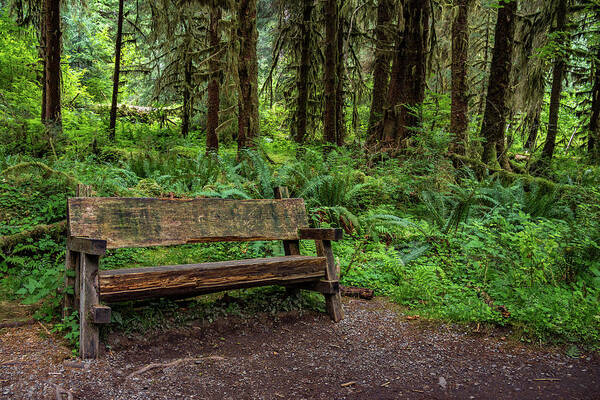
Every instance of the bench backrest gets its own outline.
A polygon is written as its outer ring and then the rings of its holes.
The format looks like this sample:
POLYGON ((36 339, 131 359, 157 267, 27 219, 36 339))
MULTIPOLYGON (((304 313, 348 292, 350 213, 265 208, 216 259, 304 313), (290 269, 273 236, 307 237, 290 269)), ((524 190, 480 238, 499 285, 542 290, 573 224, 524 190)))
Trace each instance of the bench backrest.
POLYGON ((189 243, 227 241, 284 240, 299 240, 298 229, 308 227, 305 205, 303 199, 274 199, 240 200, 206 198, 185 200, 176 199, 78 197, 68 199, 68 229, 71 236, 107 240, 107 248, 137 247, 184 244, 189 243))

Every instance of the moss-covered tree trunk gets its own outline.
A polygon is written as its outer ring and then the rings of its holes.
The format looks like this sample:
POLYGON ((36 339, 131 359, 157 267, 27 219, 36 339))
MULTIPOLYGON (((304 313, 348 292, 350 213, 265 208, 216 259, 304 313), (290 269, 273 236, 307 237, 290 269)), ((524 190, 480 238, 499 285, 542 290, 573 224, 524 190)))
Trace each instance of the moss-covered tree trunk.
MULTIPOLYGON (((547 135, 542 152, 539 167, 544 168, 549 165, 553 157, 558 129, 558 121, 560 106, 560 100, 562 89, 562 83, 564 78, 566 67, 566 62, 564 54, 560 51, 555 57, 553 65, 552 82, 549 111, 547 135)), ((559 0, 556 16, 556 27, 555 32, 561 35, 566 28, 567 18, 567 0, 559 0)))
POLYGON ((211 51, 211 61, 209 62, 210 76, 207 91, 208 108, 207 115, 206 152, 217 152, 219 144, 218 134, 217 130, 219 123, 220 97, 220 44, 219 25, 222 13, 221 8, 216 6, 211 9, 210 15, 209 36, 211 51))
POLYGON ((346 133, 344 105, 344 80, 345 76, 344 59, 344 24, 339 7, 337 13, 338 20, 337 43, 336 66, 336 100, 335 98, 336 106, 336 142, 337 146, 343 146, 344 144, 346 133))
POLYGON ((461 155, 465 155, 468 142, 468 98, 467 75, 467 65, 469 38, 468 16, 470 4, 470 0, 455 0, 455 16, 452 23, 452 53, 451 76, 452 81, 451 98, 451 110, 450 131, 453 137, 450 147, 453 152, 461 155))
POLYGON ((535 149, 540 123, 540 114, 541 110, 538 108, 529 122, 529 127, 528 136, 524 146, 525 149, 528 149, 531 153, 535 149))
POLYGON ((370 111, 367 138, 370 147, 383 139, 378 134, 376 126, 381 120, 385 101, 385 95, 389 80, 390 70, 391 53, 390 32, 391 12, 392 4, 391 0, 379 0, 377 11, 377 23, 375 31, 376 39, 376 44, 373 74, 373 86, 371 107, 370 111))
POLYGON ((258 71, 257 50, 256 50, 258 34, 256 22, 257 12, 257 0, 240 0, 238 3, 238 12, 237 19, 238 27, 239 53, 238 66, 239 88, 238 111, 238 151, 247 148, 251 148, 255 147, 259 132, 258 95, 258 71))
POLYGON ((324 139, 326 143, 335 144, 337 135, 336 130, 337 125, 336 106, 337 70, 337 4, 336 0, 326 0, 324 6, 325 40, 324 81, 324 111, 323 115, 324 139))
POLYGON ((301 43, 300 60, 298 69, 297 86, 297 93, 296 126, 296 131, 294 137, 295 142, 302 144, 305 140, 307 129, 307 117, 308 97, 311 45, 311 25, 312 13, 314 6, 314 0, 302 0, 302 8, 303 22, 301 26, 301 43))
POLYGON ((115 136, 116 122, 117 116, 119 83, 122 40, 122 33, 124 0, 119 0, 117 23, 117 30, 115 44, 115 61, 113 77, 113 87, 109 123, 109 139, 114 142, 115 136))
MULTIPOLYGON (((504 149, 506 118, 506 100, 510 77, 515 27, 515 17, 517 6, 516 0, 509 1, 501 3, 498 13, 494 36, 495 40, 492 57, 486 102, 481 131, 481 135, 485 140, 482 161, 487 165, 495 164, 496 160, 500 161, 503 154, 498 154, 498 149, 504 149)), ((509 169, 508 165, 502 165, 503 168, 509 169)))
POLYGON ((413 0, 405 0, 398 26, 404 26, 404 30, 400 32, 396 39, 395 51, 387 103, 382 126, 382 136, 386 146, 397 148, 406 146, 407 139, 412 135, 412 131, 420 125, 420 114, 414 110, 420 107, 424 99, 426 80, 427 57, 431 10, 429 1, 413 0))
POLYGON ((591 159, 596 163, 600 162, 600 64, 600 48, 599 48, 595 65, 594 81, 592 91, 592 105, 590 117, 588 139, 588 153, 591 159))
POLYGON ((192 98, 191 94, 192 80, 192 67, 193 67, 191 58, 188 58, 184 66, 184 77, 183 98, 182 117, 181 132, 183 138, 187 138, 190 128, 190 121, 192 109, 192 98))
POLYGON ((62 132, 61 107, 61 97, 60 82, 61 70, 60 66, 61 58, 61 32, 60 9, 60 0, 45 0, 45 13, 44 20, 46 32, 45 73, 46 98, 45 121, 50 137, 54 137, 58 134, 62 132))
MULTIPOLYGON (((46 54, 46 47, 47 43, 46 36, 47 32, 45 22, 45 20, 40 22, 40 45, 38 51, 40 62, 42 67, 40 85, 42 89, 41 110, 40 119, 42 124, 45 124, 46 120, 46 54)), ((45 19, 46 11, 46 5, 47 1, 43 0, 41 5, 42 7, 42 15, 45 19)))

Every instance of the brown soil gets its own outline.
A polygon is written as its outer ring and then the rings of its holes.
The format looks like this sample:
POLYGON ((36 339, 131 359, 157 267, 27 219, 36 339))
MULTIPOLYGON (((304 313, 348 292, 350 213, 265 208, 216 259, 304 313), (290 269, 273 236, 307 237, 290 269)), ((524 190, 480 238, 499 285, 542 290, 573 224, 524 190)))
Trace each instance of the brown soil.
POLYGON ((449 398, 530 399, 600 399, 600 357, 594 353, 575 359, 568 357, 557 350, 536 348, 504 340, 502 332, 474 333, 462 328, 407 320, 383 299, 371 300, 345 300, 346 319, 337 324, 331 323, 326 315, 314 313, 281 315, 277 318, 257 316, 248 319, 230 318, 219 320, 212 324, 185 327, 154 334, 130 336, 114 333, 105 342, 110 346, 99 360, 85 363, 68 359, 70 351, 38 325, 0 330, 0 399, 56 399, 56 385, 72 392, 75 399, 275 399, 283 398, 330 399, 445 399, 449 398), (154 368, 131 377, 127 376, 152 363, 167 363, 181 359, 186 359, 165 368, 154 368))

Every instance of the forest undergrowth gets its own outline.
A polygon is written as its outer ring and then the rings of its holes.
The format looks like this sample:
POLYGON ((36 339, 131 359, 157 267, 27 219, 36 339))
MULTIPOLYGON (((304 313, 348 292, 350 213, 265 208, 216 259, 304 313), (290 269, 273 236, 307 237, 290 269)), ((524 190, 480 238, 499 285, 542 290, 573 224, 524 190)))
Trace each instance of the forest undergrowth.
MULTIPOLYGON (((75 343, 77 339, 76 314, 60 322, 60 305, 64 268, 65 234, 59 223, 66 218, 66 197, 74 196, 77 183, 91 184, 94 196, 213 197, 244 199, 273 197, 273 186, 288 186, 291 196, 305 198, 312 227, 339 227, 345 230, 345 240, 333 245, 343 284, 370 288, 407 307, 407 312, 428 318, 465 323, 482 323, 513 328, 516 337, 525 341, 568 343, 596 347, 600 336, 600 170, 594 167, 581 171, 567 160, 556 160, 566 166, 552 181, 523 175, 492 175, 479 176, 465 165, 458 168, 435 147, 442 145, 432 134, 422 133, 412 154, 399 158, 368 160, 361 148, 339 148, 328 153, 318 146, 297 148, 275 130, 265 134, 261 151, 247 151, 241 163, 236 162, 235 148, 223 149, 220 155, 204 154, 204 149, 195 149, 195 137, 184 140, 155 127, 144 131, 124 126, 134 132, 115 146, 104 146, 94 153, 92 145, 86 155, 68 148, 64 156, 40 158, 0 153, 0 235, 2 240, 44 225, 50 229, 13 244, 0 242, 1 297, 37 305, 36 317, 52 323, 75 343), (145 134, 155 139, 151 148, 132 145, 146 142, 145 134)), ((210 261, 284 254, 280 243, 270 242, 189 245, 157 249, 123 249, 110 251, 100 268, 115 268, 210 261)), ((113 318, 122 329, 148 328, 165 309, 173 309, 172 303, 163 301, 142 317, 126 305, 116 311, 113 318)), ((323 307, 318 297, 275 301, 282 308, 323 307)), ((307 241, 301 245, 303 254, 314 254, 314 245, 307 241)), ((278 306, 264 304, 261 310, 276 310, 278 306)), ((202 316, 212 315, 204 305, 202 316)))

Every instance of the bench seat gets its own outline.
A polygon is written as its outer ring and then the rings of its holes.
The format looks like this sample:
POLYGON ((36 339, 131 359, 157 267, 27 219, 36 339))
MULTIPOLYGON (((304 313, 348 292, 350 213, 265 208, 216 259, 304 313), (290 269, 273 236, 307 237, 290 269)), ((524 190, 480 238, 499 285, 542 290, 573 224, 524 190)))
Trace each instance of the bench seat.
POLYGON ((186 297, 231 289, 270 285, 288 285, 325 279, 327 262, 326 257, 304 256, 294 255, 288 256, 190 264, 99 271, 100 297, 101 301, 106 303, 162 297, 186 297))

